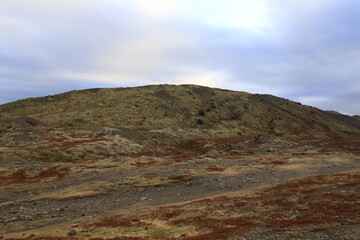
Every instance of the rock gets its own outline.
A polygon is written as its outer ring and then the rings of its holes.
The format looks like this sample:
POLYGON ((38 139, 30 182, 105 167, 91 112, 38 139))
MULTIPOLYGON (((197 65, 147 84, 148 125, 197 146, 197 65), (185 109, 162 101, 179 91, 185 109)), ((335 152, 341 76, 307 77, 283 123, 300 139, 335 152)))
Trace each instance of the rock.
POLYGON ((0 235, 0 239, 3 239, 6 238, 2 235, 0 235))
POLYGON ((193 184, 191 182, 187 182, 186 184, 187 186, 191 186, 193 184))
POLYGON ((187 234, 181 234, 181 238, 186 238, 187 236, 187 234))
POLYGON ((78 227, 78 225, 76 224, 72 224, 72 227, 78 227))
POLYGON ((68 232, 68 236, 75 236, 77 233, 77 231, 75 230, 71 230, 68 232))
POLYGON ((31 234, 26 238, 34 238, 36 236, 33 232, 32 234, 31 234))
POLYGON ((226 203, 222 204, 223 208, 224 207, 236 206, 232 203, 226 203))

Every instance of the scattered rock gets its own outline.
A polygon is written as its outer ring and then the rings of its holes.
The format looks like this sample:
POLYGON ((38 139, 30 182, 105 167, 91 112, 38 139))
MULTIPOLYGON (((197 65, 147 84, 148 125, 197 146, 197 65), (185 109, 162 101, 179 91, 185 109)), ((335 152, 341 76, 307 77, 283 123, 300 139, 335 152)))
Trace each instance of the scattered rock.
POLYGON ((226 203, 222 204, 223 208, 224 207, 236 206, 232 203, 226 203))
POLYGON ((187 234, 181 234, 181 238, 186 238, 187 236, 187 234))
POLYGON ((77 233, 77 231, 75 230, 71 230, 68 232, 68 236, 75 236, 77 233))

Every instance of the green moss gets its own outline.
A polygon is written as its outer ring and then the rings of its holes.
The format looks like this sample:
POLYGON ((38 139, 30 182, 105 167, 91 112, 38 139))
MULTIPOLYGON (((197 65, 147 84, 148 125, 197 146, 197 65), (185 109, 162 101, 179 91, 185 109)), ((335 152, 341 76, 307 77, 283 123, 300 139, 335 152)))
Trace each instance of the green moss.
POLYGON ((150 237, 157 238, 163 238, 170 237, 172 235, 170 231, 169 230, 169 229, 164 228, 160 228, 158 227, 150 231, 150 237))

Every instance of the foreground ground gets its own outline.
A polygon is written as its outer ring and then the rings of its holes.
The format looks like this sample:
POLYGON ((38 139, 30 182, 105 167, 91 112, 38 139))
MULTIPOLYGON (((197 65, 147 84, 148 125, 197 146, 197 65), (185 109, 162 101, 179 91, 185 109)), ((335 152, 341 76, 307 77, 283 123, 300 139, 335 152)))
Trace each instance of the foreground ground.
MULTIPOLYGON (((0 235, 6 238, 65 239, 115 238, 120 239, 266 239, 360 239, 360 141, 335 142, 313 141, 291 141, 276 137, 258 138, 238 138, 191 141, 179 151, 167 152, 148 151, 125 155, 112 155, 105 158, 72 162, 64 161, 44 162, 46 161, 13 162, 2 159, 0 163, 0 235)), ((84 142, 73 140, 56 147, 65 148, 84 142)), ((11 146, 0 146, 3 150, 10 151, 11 146)))

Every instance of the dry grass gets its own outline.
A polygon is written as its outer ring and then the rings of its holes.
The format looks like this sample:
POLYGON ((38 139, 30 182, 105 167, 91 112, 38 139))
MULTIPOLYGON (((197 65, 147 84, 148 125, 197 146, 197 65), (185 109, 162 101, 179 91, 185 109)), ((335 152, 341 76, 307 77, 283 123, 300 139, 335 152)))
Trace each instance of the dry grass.
POLYGON ((44 199, 60 199, 77 198, 81 198, 95 195, 104 194, 109 191, 114 190, 116 186, 113 184, 109 182, 100 181, 100 182, 89 183, 78 185, 76 185, 62 189, 40 194, 30 200, 32 201, 44 199))

